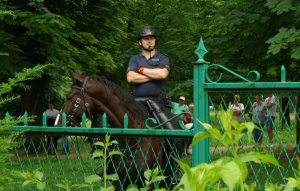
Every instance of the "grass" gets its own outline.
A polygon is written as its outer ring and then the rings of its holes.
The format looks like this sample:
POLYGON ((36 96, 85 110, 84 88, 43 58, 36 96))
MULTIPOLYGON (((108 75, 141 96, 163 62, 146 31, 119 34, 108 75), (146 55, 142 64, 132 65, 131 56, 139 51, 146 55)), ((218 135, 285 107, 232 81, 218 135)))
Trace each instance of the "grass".
MULTIPOLYGON (((63 180, 70 180, 74 184, 80 184, 84 182, 84 177, 92 174, 97 170, 100 165, 100 161, 95 160, 91 160, 90 155, 91 148, 85 139, 76 139, 73 137, 69 137, 69 140, 71 148, 71 153, 68 155, 61 154, 48 156, 44 153, 30 155, 26 155, 21 148, 17 153, 18 155, 11 161, 15 163, 11 165, 11 169, 20 169, 23 171, 32 171, 37 169, 41 170, 44 174, 47 184, 51 190, 59 190, 54 184, 62 183, 63 180)), ((255 190, 263 190, 264 184, 268 181, 274 183, 283 183, 285 182, 284 178, 290 177, 294 177, 297 167, 297 157, 298 153, 295 144, 296 142, 295 121, 291 116, 291 126, 282 128, 281 120, 278 115, 276 117, 274 135, 274 142, 275 146, 271 149, 267 147, 268 143, 268 138, 265 128, 263 135, 263 147, 259 149, 262 152, 266 152, 274 155, 283 168, 276 168, 272 166, 267 166, 263 164, 248 163, 249 176, 246 181, 249 183, 255 181, 257 186, 255 190)), ((227 148, 221 146, 214 142, 210 141, 211 151, 210 153, 211 161, 226 155, 231 155, 227 152, 227 148)), ((254 150, 252 140, 243 139, 243 147, 239 152, 244 152, 254 150)), ((210 120, 213 126, 219 128, 218 118, 211 112, 210 120)), ((191 165, 191 156, 186 156, 181 159, 191 165)), ((22 190, 20 187, 23 182, 19 179, 15 190, 22 190)), ((59 145, 59 150, 62 151, 62 143, 60 140, 59 145)), ((23 190, 34 190, 31 186, 23 190)))
MULTIPOLYGON (((44 175, 44 179, 46 183, 49 190, 59 190, 54 184, 61 184, 64 180, 68 180, 72 182, 72 184, 80 184, 84 183, 84 177, 94 174, 94 172, 98 170, 101 163, 99 160, 92 160, 90 154, 91 149, 88 143, 83 140, 78 141, 72 138, 69 138, 69 143, 71 147, 71 152, 66 156, 62 151, 62 144, 59 140, 58 155, 48 155, 44 152, 37 154, 29 154, 19 149, 16 153, 16 157, 11 160, 11 169, 20 170, 24 172, 28 171, 32 172, 35 170, 41 171, 44 175), (79 145, 80 153, 78 152, 77 145, 79 145)), ((35 190, 34 187, 26 187, 21 189, 20 187, 22 184, 23 180, 19 180, 16 185, 16 190, 35 190)))

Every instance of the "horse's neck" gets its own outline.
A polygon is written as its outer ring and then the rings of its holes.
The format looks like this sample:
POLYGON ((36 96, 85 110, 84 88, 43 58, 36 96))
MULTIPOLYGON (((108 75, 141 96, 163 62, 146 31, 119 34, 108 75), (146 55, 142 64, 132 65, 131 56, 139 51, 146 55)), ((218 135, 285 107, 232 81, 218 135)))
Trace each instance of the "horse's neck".
POLYGON ((124 102, 121 98, 116 95, 110 94, 111 95, 106 97, 106 98, 102 97, 98 98, 97 101, 98 109, 103 112, 104 111, 107 115, 112 126, 117 127, 123 127, 124 118, 125 114, 127 114, 129 125, 130 127, 134 127, 139 128, 143 127, 144 122, 147 116, 148 115, 143 115, 143 113, 147 114, 147 110, 145 111, 146 108, 140 103, 135 102, 134 104, 139 104, 139 110, 135 111, 130 104, 124 102))

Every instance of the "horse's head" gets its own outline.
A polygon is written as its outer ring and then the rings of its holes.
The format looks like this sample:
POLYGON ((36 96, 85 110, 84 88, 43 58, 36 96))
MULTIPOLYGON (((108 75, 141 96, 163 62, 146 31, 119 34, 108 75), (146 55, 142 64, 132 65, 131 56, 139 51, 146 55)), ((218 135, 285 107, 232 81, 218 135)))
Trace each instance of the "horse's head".
POLYGON ((67 122, 71 124, 68 125, 80 126, 81 119, 84 112, 86 114, 87 118, 91 118, 94 112, 95 108, 95 104, 93 104, 93 98, 89 96, 86 91, 87 86, 89 79, 88 77, 84 77, 74 71, 71 71, 73 82, 71 90, 67 95, 67 99, 62 109, 62 112, 66 112, 65 113, 67 117, 67 122))
POLYGON ((81 117, 84 111, 88 118, 93 118, 93 116, 101 114, 106 113, 110 124, 114 127, 123 127, 123 118, 126 112, 129 119, 129 125, 132 127, 142 127, 144 121, 147 116, 147 110, 144 105, 139 102, 135 101, 133 97, 129 93, 122 90, 123 89, 111 82, 104 77, 86 77, 81 75, 74 71, 71 71, 71 75, 73 81, 71 90, 68 95, 62 111, 66 113, 67 117, 67 121, 76 126, 80 126, 81 117))

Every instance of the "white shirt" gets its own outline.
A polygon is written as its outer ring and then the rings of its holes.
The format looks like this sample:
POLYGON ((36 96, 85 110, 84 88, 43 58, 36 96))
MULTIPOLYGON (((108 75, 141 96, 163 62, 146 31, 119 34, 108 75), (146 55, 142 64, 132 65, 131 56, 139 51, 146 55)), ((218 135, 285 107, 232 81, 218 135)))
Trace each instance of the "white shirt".
POLYGON ((56 118, 59 113, 60 112, 56 109, 48 109, 47 108, 46 113, 47 118, 56 118))
POLYGON ((234 111, 240 111, 240 114, 238 115, 234 115, 232 116, 232 120, 236 120, 237 121, 242 122, 244 121, 242 115, 242 114, 244 110, 244 105, 241 103, 237 104, 239 105, 234 104, 230 105, 230 109, 234 111))

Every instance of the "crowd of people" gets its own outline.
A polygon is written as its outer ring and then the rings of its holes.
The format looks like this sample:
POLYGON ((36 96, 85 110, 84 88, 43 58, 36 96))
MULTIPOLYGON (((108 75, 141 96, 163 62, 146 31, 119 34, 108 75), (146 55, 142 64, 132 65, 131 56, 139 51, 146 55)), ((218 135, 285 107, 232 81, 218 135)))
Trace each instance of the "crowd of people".
MULTIPOLYGON (((257 95, 255 96, 255 100, 249 110, 251 115, 251 120, 256 126, 252 132, 254 141, 254 148, 259 148, 262 146, 262 142, 264 133, 263 132, 265 128, 267 132, 268 141, 267 141, 269 148, 273 147, 274 137, 273 133, 275 120, 276 104, 275 106, 276 96, 272 93, 270 92, 266 94, 266 98, 264 99, 263 100, 264 95, 257 95)), ((244 104, 240 103, 240 96, 235 94, 234 99, 234 104, 230 105, 230 109, 232 110, 232 120, 236 120, 240 123, 245 122, 245 109, 244 104)))

